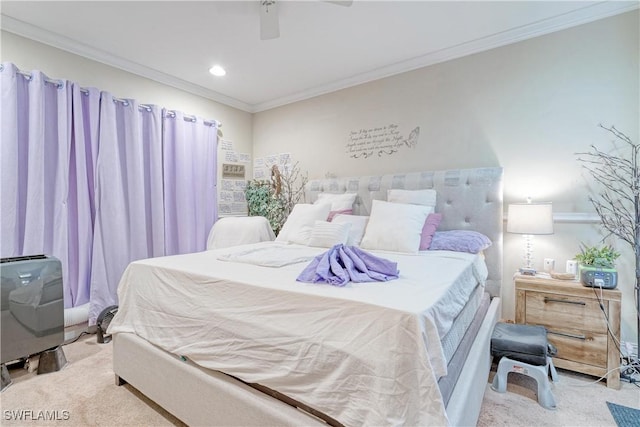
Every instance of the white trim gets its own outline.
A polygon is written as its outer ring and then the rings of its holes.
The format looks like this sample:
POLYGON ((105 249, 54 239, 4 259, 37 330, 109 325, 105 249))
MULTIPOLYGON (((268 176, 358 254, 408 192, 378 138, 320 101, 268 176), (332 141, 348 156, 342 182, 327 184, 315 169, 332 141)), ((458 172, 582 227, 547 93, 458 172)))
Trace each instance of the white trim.
POLYGON ((329 93, 357 85, 409 71, 492 49, 591 22, 638 9, 639 2, 624 2, 623 4, 610 2, 601 2, 556 17, 536 22, 438 51, 422 56, 354 76, 292 95, 253 105, 252 112, 258 112, 329 93))
POLYGON ((553 218, 555 223, 564 223, 594 224, 602 222, 599 215, 595 213, 568 212, 567 212, 565 213, 554 213, 553 218))
POLYGON ((296 94, 253 105, 161 72, 137 63, 116 56, 63 36, 15 19, 2 14, 2 29, 33 40, 91 59, 209 99, 251 113, 255 113, 383 78, 521 41, 638 9, 639 5, 637 1, 618 2, 604 1, 565 14, 499 33, 371 71, 303 91, 296 94))
MULTIPOLYGON (((601 222, 600 216, 596 213, 580 212, 554 212, 553 215, 553 223, 564 223, 587 224, 596 224, 601 222)), ((503 216, 503 221, 506 223, 508 219, 507 211, 503 216)))

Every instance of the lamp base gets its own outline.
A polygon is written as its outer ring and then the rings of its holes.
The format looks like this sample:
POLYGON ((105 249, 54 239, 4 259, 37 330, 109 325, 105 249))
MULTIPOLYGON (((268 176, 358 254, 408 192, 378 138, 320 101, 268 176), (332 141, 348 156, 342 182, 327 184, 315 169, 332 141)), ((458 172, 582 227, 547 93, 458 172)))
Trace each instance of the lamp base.
POLYGON ((536 269, 527 267, 520 267, 519 270, 520 274, 534 276, 536 275, 537 271, 536 269))

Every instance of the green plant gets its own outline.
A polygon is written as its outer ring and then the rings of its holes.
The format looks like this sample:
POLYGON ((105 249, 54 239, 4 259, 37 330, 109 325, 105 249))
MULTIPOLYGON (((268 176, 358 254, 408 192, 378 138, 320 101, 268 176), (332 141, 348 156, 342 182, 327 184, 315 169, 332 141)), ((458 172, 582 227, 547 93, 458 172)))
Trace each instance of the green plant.
POLYGON ((248 182, 245 191, 245 195, 247 202, 249 216, 264 216, 268 221, 275 234, 278 234, 286 218, 285 211, 285 207, 282 199, 275 194, 273 187, 270 181, 253 180, 248 182))
POLYGON ((583 244, 581 248, 581 253, 575 255, 575 258, 581 265, 599 268, 614 268, 615 260, 621 255, 609 245, 605 245, 600 247, 594 246, 587 246, 583 244))
POLYGON ((284 224, 294 205, 304 198, 304 187, 308 181, 308 177, 306 173, 302 174, 297 162, 291 167, 285 166, 282 173, 277 165, 271 166, 271 180, 257 180, 249 181, 245 190, 245 195, 248 206, 248 212, 249 216, 264 216, 269 222, 275 234, 278 235, 284 224))

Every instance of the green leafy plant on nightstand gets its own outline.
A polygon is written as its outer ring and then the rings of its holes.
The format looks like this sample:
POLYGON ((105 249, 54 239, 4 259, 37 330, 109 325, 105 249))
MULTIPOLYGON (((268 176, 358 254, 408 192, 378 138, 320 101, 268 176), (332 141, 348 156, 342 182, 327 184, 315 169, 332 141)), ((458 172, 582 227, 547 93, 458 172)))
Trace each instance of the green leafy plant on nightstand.
POLYGON ((605 245, 600 247, 596 246, 587 246, 583 244, 581 249, 581 253, 575 255, 575 258, 581 265, 590 267, 611 269, 615 268, 615 260, 621 255, 609 245, 605 245))

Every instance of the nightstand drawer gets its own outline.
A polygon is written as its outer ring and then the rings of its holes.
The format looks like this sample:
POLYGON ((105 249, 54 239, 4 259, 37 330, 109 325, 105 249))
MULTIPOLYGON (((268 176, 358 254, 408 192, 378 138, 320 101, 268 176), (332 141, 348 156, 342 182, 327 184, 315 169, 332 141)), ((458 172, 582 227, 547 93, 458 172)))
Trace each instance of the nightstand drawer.
POLYGON ((553 361, 557 367, 599 377, 606 376, 608 387, 620 388, 620 356, 616 343, 620 336, 620 313, 621 293, 618 289, 598 290, 595 294, 593 288, 589 288, 576 281, 564 281, 537 276, 532 277, 516 274, 514 278, 516 295, 516 323, 541 325, 547 329, 548 341, 557 347, 558 352, 553 361), (605 319, 609 318, 609 328, 605 319), (604 313, 600 306, 601 299, 604 313))
POLYGON ((570 360, 576 362, 604 368, 607 366, 607 343, 608 338, 606 334, 602 334, 573 330, 561 329, 557 328, 547 328, 548 333, 547 335, 549 342, 556 346, 558 351, 556 357, 560 359, 570 360))
MULTIPOLYGON (((597 300, 575 296, 529 291, 526 295, 526 322, 530 324, 536 324, 551 328, 561 325, 563 329, 571 329, 606 334, 607 330, 606 322, 597 300)), ((606 300, 604 303, 606 311, 606 300)))

